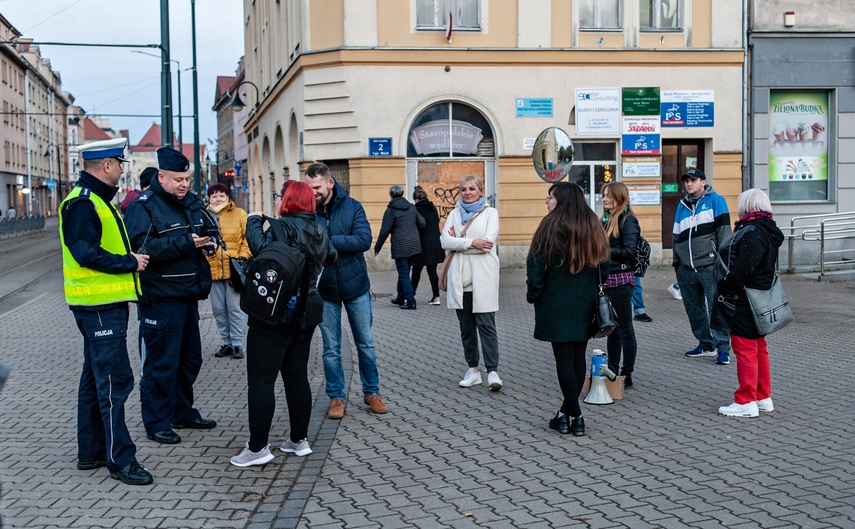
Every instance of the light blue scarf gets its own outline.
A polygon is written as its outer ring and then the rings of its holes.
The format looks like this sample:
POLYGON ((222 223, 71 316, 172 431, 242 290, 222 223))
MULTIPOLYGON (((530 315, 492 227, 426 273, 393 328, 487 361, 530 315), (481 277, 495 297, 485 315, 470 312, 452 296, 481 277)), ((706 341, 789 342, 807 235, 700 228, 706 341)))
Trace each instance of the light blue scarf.
POLYGON ((461 200, 458 204, 460 211, 461 222, 465 225, 474 215, 483 210, 486 206, 485 198, 483 196, 474 202, 469 204, 465 203, 461 200))

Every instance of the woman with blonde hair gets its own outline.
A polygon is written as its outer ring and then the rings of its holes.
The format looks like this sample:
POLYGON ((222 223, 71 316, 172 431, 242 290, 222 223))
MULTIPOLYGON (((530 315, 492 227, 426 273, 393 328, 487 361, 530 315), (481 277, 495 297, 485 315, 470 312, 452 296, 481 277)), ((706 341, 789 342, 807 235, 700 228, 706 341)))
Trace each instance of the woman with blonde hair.
POLYGON ((621 182, 611 182, 603 186, 602 191, 604 212, 603 223, 610 246, 610 266, 609 275, 602 287, 614 306, 618 319, 618 329, 607 337, 607 348, 609 369, 624 376, 624 388, 631 388, 633 384, 632 375, 636 359, 637 346, 633 323, 632 297, 635 284, 634 265, 637 249, 637 243, 641 233, 640 226, 629 204, 629 194, 626 185, 621 182))
POLYGON ((589 329, 597 303, 598 285, 608 272, 609 245, 595 213, 587 205, 581 188, 576 183, 554 183, 549 189, 546 203, 548 212, 535 232, 527 259, 527 301, 534 304, 535 314, 534 339, 551 342, 555 359, 558 378, 564 401, 549 426, 563 434, 584 435, 585 427, 579 404, 579 398, 586 371, 586 349, 590 334, 589 329))
POLYGON ((465 358, 469 368, 458 385, 466 388, 482 384, 482 377, 478 369, 479 363, 478 343, 480 339, 484 365, 488 373, 487 382, 492 391, 501 390, 503 383, 497 372, 499 358, 498 341, 495 323, 495 314, 499 307, 499 261, 496 244, 499 232, 499 217, 497 211, 485 202, 483 181, 477 175, 467 175, 460 181, 460 201, 447 218, 441 238, 442 249, 455 253, 447 274, 447 306, 457 312, 465 358))

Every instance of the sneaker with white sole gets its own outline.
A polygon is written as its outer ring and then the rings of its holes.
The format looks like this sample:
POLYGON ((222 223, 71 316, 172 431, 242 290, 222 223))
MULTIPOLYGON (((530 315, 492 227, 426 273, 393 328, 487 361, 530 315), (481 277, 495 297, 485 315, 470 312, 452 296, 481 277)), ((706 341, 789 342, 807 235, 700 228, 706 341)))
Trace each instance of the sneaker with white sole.
POLYGON ((677 300, 683 300, 679 286, 677 283, 673 283, 667 287, 668 292, 672 295, 673 298, 677 300))
POLYGON ((501 380, 496 370, 488 373, 487 381, 491 391, 498 391, 502 389, 503 385, 501 380))
POLYGON ((685 356, 691 358, 706 357, 710 357, 717 356, 717 352, 714 350, 705 350, 700 346, 699 346, 685 353, 685 356))
POLYGON ((244 450, 239 454, 230 459, 231 464, 241 467, 246 467, 256 465, 262 465, 267 463, 274 459, 275 456, 271 453, 269 444, 258 452, 253 452, 250 450, 247 442, 244 450))
POLYGON ((470 368, 465 374, 463 380, 459 381, 459 386, 467 388, 477 385, 481 385, 482 379, 480 372, 474 368, 470 368))
POLYGON ((739 404, 735 402, 728 406, 719 408, 718 412, 723 415, 733 417, 744 417, 753 418, 758 416, 759 414, 758 406, 756 401, 745 404, 739 404))
POLYGON ((305 456, 314 452, 312 450, 306 438, 295 443, 288 439, 280 445, 280 450, 289 453, 293 453, 298 456, 305 456))
POLYGON ((439 297, 435 297, 431 299, 429 303, 431 305, 435 305, 437 306, 441 304, 440 299, 439 297))
POLYGON ((774 411, 774 406, 771 398, 768 398, 756 401, 757 407, 760 412, 770 412, 774 411))
POLYGON ((718 351, 716 359, 716 365, 730 365, 730 357, 728 352, 722 351, 718 351))

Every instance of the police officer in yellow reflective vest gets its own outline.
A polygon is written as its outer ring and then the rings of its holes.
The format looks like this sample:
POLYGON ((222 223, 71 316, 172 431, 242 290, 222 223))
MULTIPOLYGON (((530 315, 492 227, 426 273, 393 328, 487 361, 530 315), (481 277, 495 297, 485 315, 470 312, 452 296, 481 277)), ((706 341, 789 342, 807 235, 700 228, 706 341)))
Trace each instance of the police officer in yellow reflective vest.
POLYGON ((153 482, 152 476, 136 459, 136 447, 130 437, 125 420, 124 404, 133 388, 134 376, 129 362, 126 338, 129 315, 129 302, 137 302, 140 287, 137 273, 146 268, 150 257, 131 252, 128 235, 118 210, 111 202, 118 190, 117 185, 123 172, 125 138, 86 143, 78 148, 83 160, 83 167, 77 185, 60 205, 59 228, 62 245, 65 296, 84 341, 83 367, 78 389, 78 469, 87 471, 106 466, 111 477, 131 485, 147 485, 153 482))

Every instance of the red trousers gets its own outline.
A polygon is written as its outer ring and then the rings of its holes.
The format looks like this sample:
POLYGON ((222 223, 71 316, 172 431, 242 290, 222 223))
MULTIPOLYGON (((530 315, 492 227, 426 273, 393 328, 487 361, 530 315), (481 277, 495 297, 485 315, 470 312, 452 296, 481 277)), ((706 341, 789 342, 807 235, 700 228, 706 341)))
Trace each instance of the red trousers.
POLYGON ((736 358, 736 363, 739 386, 734 395, 734 401, 738 404, 745 404, 771 397, 771 382, 770 363, 766 340, 762 337, 755 339, 743 338, 731 334, 731 346, 736 358))

